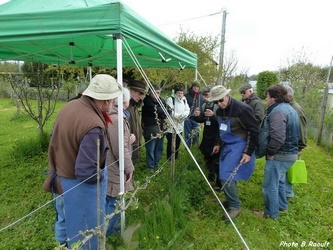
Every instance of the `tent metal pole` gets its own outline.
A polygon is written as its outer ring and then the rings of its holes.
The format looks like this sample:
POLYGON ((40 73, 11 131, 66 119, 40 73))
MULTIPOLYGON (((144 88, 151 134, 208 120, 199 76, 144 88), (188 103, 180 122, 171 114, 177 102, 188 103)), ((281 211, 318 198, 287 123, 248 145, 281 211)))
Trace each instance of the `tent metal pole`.
MULTIPOLYGON (((120 187, 120 193, 123 194, 125 193, 124 182, 124 144, 123 137, 124 139, 123 122, 123 94, 121 94, 118 98, 118 127, 119 155, 120 187)), ((122 36, 119 34, 120 35, 116 35, 117 47, 117 79, 118 83, 122 86, 123 80, 123 68, 122 41, 122 36)), ((123 235, 125 227, 125 199, 123 195, 121 198, 121 211, 122 209, 121 216, 121 235, 123 235)))

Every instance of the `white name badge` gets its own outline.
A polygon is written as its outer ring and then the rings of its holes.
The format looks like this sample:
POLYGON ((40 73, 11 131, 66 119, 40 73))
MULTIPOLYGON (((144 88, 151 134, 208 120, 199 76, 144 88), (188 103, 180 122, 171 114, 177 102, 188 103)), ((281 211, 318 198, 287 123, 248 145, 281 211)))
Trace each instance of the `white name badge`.
POLYGON ((220 130, 225 131, 227 130, 227 125, 223 123, 221 123, 220 128, 220 130))
POLYGON ((205 125, 210 126, 211 125, 211 121, 209 120, 207 120, 205 124, 205 125))

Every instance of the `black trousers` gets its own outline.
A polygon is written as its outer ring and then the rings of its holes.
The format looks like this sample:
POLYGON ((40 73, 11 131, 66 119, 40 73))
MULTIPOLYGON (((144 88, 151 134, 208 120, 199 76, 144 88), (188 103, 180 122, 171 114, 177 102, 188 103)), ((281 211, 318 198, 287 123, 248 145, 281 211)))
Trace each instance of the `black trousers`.
MULTIPOLYGON (((167 143, 167 158, 170 162, 171 159, 172 151, 172 133, 166 133, 167 143)), ((178 157, 178 154, 181 140, 179 136, 182 136, 181 132, 179 135, 175 134, 176 138, 175 143, 175 159, 179 158, 178 157)))

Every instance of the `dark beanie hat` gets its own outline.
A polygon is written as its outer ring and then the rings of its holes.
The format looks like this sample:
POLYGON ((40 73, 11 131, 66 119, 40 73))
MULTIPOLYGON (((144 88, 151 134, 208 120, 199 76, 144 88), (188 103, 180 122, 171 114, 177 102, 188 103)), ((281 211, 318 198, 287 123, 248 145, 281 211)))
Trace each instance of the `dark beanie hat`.
POLYGON ((247 84, 242 85, 239 90, 240 94, 241 93, 247 90, 252 88, 252 85, 249 83, 245 83, 247 84))
POLYGON ((142 93, 142 94, 146 94, 146 84, 144 82, 137 80, 131 80, 127 85, 127 86, 129 89, 138 91, 142 93))

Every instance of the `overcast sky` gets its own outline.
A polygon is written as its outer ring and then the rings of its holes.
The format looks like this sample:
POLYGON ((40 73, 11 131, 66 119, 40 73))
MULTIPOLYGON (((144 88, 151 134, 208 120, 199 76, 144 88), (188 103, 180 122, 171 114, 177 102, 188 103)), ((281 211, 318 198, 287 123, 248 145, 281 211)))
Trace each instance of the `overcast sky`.
MULTIPOLYGON (((192 32, 198 36, 205 35, 220 36, 222 25, 222 9, 227 10, 225 54, 226 58, 233 51, 238 59, 238 65, 241 70, 247 70, 248 74, 256 74, 265 70, 278 70, 280 66, 285 66, 287 59, 293 58, 296 53, 303 50, 311 62, 320 66, 329 66, 333 52, 333 37, 331 29, 332 4, 330 0, 241 0, 205 0, 201 1, 185 0, 121 0, 128 6, 171 38, 177 37, 181 26, 184 31, 192 32)), ((1 4, 7 0, 0 0, 1 4)))
POLYGON ((333 52, 333 44, 332 25, 330 21, 332 14, 331 0, 280 0, 276 1, 270 0, 206 0, 202 1, 182 0, 168 0, 164 1, 152 0, 123 0, 127 5, 170 37, 174 38, 180 30, 180 25, 186 31, 190 31, 197 35, 207 35, 220 36, 222 25, 222 14, 209 16, 209 14, 219 13, 223 8, 227 11, 225 39, 226 37, 225 50, 226 56, 233 51, 237 57, 241 69, 247 69, 249 74, 256 74, 265 70, 278 70, 280 66, 286 65, 287 59, 293 58, 298 51, 305 51, 308 59, 314 64, 322 66, 329 66, 333 52))

